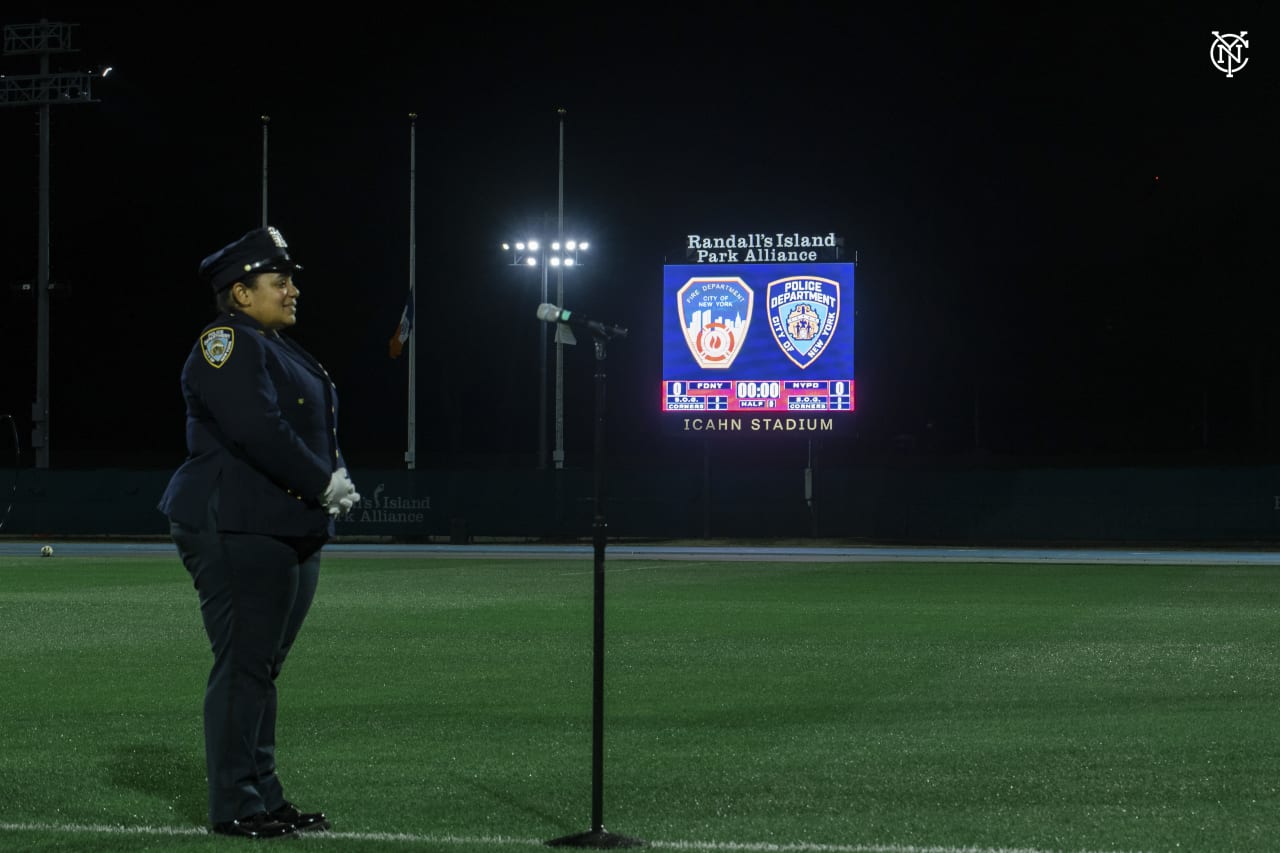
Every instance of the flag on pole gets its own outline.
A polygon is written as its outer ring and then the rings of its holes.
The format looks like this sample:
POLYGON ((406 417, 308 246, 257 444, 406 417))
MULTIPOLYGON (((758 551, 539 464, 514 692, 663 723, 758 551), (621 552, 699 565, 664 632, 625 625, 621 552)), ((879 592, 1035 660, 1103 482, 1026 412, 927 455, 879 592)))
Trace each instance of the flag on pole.
POLYGON ((413 327, 414 315, 413 289, 411 288, 399 323, 389 342, 389 354, 392 359, 398 358, 402 351, 405 344, 408 340, 413 327))

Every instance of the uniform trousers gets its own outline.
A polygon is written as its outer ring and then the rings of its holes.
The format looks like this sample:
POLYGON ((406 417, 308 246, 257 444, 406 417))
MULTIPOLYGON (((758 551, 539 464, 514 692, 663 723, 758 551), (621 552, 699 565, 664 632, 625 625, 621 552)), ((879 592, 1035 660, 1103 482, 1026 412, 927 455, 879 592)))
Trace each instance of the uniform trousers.
POLYGON ((171 536, 199 594, 200 610, 214 658, 204 698, 204 728, 210 823, 217 824, 280 808, 286 802, 275 764, 277 699, 276 680, 310 607, 318 581, 321 548, 327 537, 288 538, 217 531, 215 496, 204 528, 196 529, 171 521, 171 536))

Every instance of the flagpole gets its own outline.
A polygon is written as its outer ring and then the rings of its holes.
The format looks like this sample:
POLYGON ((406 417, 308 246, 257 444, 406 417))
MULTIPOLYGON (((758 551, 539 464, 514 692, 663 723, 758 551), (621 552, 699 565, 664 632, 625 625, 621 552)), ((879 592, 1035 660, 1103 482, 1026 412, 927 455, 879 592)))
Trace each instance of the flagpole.
MULTIPOLYGON (((404 458, 410 471, 416 468, 416 339, 414 318, 411 317, 408 344, 409 359, 408 378, 407 450, 404 458)), ((410 164, 409 211, 409 300, 415 312, 414 297, 416 263, 415 220, 415 183, 416 179, 415 132, 416 113, 409 113, 410 125, 410 164)))
POLYGON ((262 227, 268 227, 268 125, 271 117, 263 114, 260 118, 262 126, 262 176, 261 181, 262 203, 262 227))

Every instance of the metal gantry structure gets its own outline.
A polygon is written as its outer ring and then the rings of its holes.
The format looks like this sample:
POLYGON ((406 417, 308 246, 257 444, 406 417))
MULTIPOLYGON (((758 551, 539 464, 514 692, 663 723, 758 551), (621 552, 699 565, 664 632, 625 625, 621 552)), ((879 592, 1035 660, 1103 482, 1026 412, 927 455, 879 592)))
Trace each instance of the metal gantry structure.
POLYGON ((50 187, 50 112, 52 106, 93 103, 92 83, 97 74, 93 72, 52 72, 49 65, 52 56, 78 52, 71 46, 75 24, 44 21, 32 24, 6 25, 4 29, 4 56, 34 56, 39 58, 39 73, 31 75, 0 75, 0 107, 36 107, 39 115, 38 262, 35 288, 37 311, 37 360, 36 399, 32 406, 32 442, 36 468, 48 468, 50 460, 49 348, 50 344, 49 296, 50 292, 49 203, 50 187))

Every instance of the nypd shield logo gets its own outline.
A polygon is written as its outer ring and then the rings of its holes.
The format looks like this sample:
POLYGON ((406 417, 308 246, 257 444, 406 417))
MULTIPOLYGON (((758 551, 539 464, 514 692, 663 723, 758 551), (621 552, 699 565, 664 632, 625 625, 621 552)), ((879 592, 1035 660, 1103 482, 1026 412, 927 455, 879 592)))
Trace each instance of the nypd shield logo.
POLYGON ((739 277, 696 277, 690 279, 677 293, 678 312, 686 344, 699 367, 706 369, 728 368, 741 350, 751 321, 754 298, 753 290, 739 277))
POLYGON ((803 369, 813 364, 827 347, 838 324, 840 309, 840 288, 838 282, 814 276, 792 276, 769 283, 767 291, 768 316, 771 332, 782 351, 792 362, 803 369))
POLYGON ((200 342, 203 355, 206 361, 213 367, 219 368, 226 363, 234 347, 234 329, 227 327, 217 327, 207 330, 201 337, 200 342))

